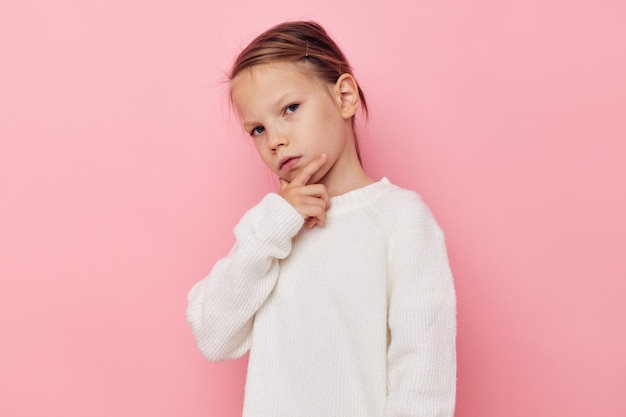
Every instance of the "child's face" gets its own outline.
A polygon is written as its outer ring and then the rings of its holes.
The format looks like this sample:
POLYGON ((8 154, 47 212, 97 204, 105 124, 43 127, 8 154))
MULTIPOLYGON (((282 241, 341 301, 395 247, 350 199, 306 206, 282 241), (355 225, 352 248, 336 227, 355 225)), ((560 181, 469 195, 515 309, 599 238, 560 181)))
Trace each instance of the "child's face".
POLYGON ((328 159, 320 169, 314 174, 309 183, 325 182, 328 178, 341 176, 348 169, 350 148, 353 148, 351 118, 355 110, 346 110, 342 102, 342 96, 339 85, 326 84, 318 79, 299 64, 288 62, 257 65, 243 71, 234 78, 231 85, 232 99, 242 120, 244 129, 251 135, 258 152, 265 164, 278 176, 290 182, 301 169, 323 153, 328 154, 328 159))

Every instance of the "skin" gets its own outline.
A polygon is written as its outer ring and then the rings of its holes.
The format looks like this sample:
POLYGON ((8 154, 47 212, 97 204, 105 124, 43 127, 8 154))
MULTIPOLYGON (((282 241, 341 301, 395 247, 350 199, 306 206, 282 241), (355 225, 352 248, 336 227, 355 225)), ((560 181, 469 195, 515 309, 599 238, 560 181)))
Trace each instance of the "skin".
POLYGON ((279 178, 281 186, 280 195, 292 205, 306 220, 306 227, 322 226, 326 219, 326 211, 330 204, 330 197, 342 194, 364 186, 373 182, 364 171, 357 157, 352 119, 358 109, 359 97, 356 80, 349 74, 342 74, 334 85, 318 79, 308 68, 309 63, 278 62, 257 65, 242 71, 231 81, 231 96, 245 130, 249 133, 262 160, 279 178))

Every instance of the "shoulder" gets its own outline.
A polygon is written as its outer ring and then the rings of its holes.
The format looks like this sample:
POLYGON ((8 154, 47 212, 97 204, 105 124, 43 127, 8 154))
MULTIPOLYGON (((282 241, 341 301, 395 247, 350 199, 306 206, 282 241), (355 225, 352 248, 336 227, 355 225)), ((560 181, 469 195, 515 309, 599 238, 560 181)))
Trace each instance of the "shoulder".
POLYGON ((390 182, 387 178, 383 178, 381 182, 384 186, 384 190, 372 205, 372 209, 376 211, 377 215, 389 226, 392 231, 399 232, 407 230, 412 230, 428 228, 440 229, 428 206, 417 192, 396 185, 390 182))

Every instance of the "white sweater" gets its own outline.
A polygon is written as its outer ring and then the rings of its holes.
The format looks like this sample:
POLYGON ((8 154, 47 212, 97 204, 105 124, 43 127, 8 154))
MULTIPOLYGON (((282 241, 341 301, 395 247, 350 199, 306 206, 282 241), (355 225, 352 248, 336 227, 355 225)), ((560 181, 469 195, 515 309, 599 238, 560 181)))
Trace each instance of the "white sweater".
POLYGON ((325 226, 303 229, 303 219, 290 204, 276 194, 269 194, 245 214, 235 229, 236 242, 228 256, 217 262, 208 277, 197 283, 188 294, 187 318, 201 352, 212 361, 239 358, 250 350, 244 409, 244 417, 452 417, 454 412, 456 381, 455 338, 456 334, 455 295, 443 234, 426 206, 416 193, 399 188, 384 178, 378 182, 332 198, 325 226))

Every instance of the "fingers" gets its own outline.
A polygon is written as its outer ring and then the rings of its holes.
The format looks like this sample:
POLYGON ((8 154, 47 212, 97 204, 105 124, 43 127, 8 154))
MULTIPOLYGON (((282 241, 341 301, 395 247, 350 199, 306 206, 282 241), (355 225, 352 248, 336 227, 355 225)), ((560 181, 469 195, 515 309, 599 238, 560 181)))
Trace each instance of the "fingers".
POLYGON ((327 154, 322 154, 310 162, 289 182, 279 177, 280 187, 280 195, 292 205, 296 210, 300 214, 304 217, 306 227, 310 229, 316 225, 321 226, 326 222, 326 211, 330 204, 330 197, 324 184, 308 184, 311 179, 319 170, 327 160, 327 154))
POLYGON ((289 186, 290 183, 282 178, 280 177, 279 176, 280 188, 281 194, 283 191, 288 186, 289 186))
MULTIPOLYGON (((325 186, 322 184, 312 184, 310 185, 306 185, 301 187, 305 187, 302 194, 309 195, 320 198, 326 203, 327 209, 330 204, 330 199, 329 195, 326 190, 325 186)), ((279 177, 280 187, 280 193, 281 195, 285 194, 288 187, 295 187, 294 185, 279 177)))
POLYGON ((325 211, 321 211, 318 216, 313 217, 307 217, 305 221, 305 226, 309 229, 310 229, 317 225, 318 226, 322 226, 325 224, 326 220, 326 215, 325 211))
POLYGON ((321 198, 313 196, 307 195, 299 195, 301 196, 296 196, 288 200, 304 218, 316 217, 322 221, 325 221, 326 215, 326 211, 328 206, 325 200, 321 198))
POLYGON ((300 186, 295 186, 291 183, 281 181, 281 190, 280 194, 306 221, 306 226, 310 228, 316 225, 322 226, 326 220, 326 211, 330 204, 330 197, 323 184, 315 184, 300 186))
POLYGON ((291 182, 291 184, 300 186, 307 185, 311 178, 322 166, 326 162, 327 158, 327 154, 324 153, 310 162, 295 176, 291 182))
POLYGON ((300 190, 303 196, 304 195, 315 197, 324 201, 326 210, 330 205, 330 197, 326 189, 325 185, 321 184, 312 184, 310 185, 302 186, 300 190))
POLYGON ((308 229, 310 229, 317 225, 319 221, 317 218, 311 217, 305 220, 305 227, 308 229))

